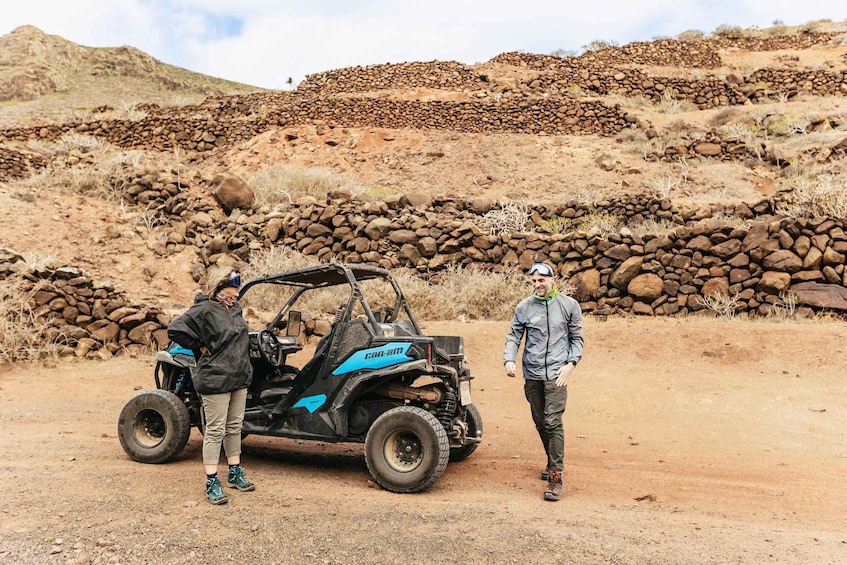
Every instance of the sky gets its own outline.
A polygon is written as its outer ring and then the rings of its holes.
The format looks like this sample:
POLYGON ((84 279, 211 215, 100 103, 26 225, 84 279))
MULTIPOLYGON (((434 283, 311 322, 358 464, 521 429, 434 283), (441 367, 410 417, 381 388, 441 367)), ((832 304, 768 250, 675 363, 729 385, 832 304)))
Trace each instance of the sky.
POLYGON ((498 54, 513 51, 548 54, 558 50, 581 52, 583 46, 594 40, 613 41, 620 45, 662 36, 673 37, 691 28, 708 34, 721 25, 770 27, 776 19, 790 26, 821 19, 847 21, 847 1, 843 0, 534 0, 53 0, 21 0, 5 3, 0 11, 0 36, 22 25, 33 25, 44 31, 90 47, 115 47, 127 45, 143 50, 160 61, 201 73, 265 88, 284 89, 290 77, 295 85, 309 74, 346 67, 417 61, 456 61, 467 64, 487 61, 498 54))

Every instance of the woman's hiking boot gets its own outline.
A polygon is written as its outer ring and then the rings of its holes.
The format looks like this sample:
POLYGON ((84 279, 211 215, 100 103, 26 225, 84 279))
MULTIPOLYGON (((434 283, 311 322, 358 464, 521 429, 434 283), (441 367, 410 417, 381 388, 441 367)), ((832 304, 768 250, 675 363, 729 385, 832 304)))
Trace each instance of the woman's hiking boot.
POLYGON ((206 482, 206 493, 208 500, 211 504, 218 505, 226 504, 228 501, 226 494, 222 491, 222 487, 219 479, 216 474, 215 476, 208 478, 206 482))
POLYGON ((234 488, 242 492, 246 492, 255 490, 255 485, 246 479, 243 470, 240 465, 236 465, 229 468, 228 473, 227 483, 229 487, 234 488))

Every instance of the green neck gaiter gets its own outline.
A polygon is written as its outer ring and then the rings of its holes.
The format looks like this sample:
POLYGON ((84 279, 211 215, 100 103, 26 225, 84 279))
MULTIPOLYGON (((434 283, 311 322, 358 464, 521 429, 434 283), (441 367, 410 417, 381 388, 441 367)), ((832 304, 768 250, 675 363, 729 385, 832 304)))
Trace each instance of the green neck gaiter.
POLYGON ((558 292, 556 287, 553 287, 552 289, 547 295, 541 296, 534 294, 535 299, 539 301, 543 301, 545 302, 550 300, 556 296, 558 292))

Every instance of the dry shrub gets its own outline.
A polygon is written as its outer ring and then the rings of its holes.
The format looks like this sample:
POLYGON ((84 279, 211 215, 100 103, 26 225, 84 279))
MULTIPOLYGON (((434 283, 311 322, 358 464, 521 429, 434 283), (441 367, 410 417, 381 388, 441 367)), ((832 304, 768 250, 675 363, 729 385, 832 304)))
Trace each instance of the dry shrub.
POLYGON ((703 39, 704 35, 702 31, 694 29, 684 31, 677 36, 678 39, 684 41, 693 41, 703 39))
POLYGON ((659 220, 649 219, 642 222, 629 224, 627 227, 633 235, 642 238, 646 236, 661 236, 671 234, 678 226, 665 218, 659 220))
POLYGON ((88 153, 107 151, 110 147, 108 142, 104 140, 91 135, 74 132, 66 132, 57 141, 31 140, 27 140, 27 147, 32 150, 52 158, 67 155, 73 152, 88 153))
POLYGON ((527 277, 518 271, 500 272, 465 269, 459 266, 453 266, 438 274, 438 284, 425 281, 408 271, 399 271, 395 275, 418 319, 435 320, 450 320, 461 318, 487 320, 510 320, 518 302, 530 294, 532 290, 527 277))
POLYGON ((576 224, 579 230, 594 235, 598 235, 602 237, 606 237, 610 235, 619 233, 622 226, 621 218, 619 216, 605 212, 596 211, 577 218, 576 224))
POLYGON ((490 210, 479 220, 478 225, 492 235, 501 235, 515 233, 526 233, 530 215, 530 208, 528 204, 524 202, 517 201, 504 205, 498 210, 490 210))
POLYGON ((132 175, 132 171, 139 166, 137 159, 132 153, 118 152, 98 161, 93 165, 80 165, 64 166, 56 161, 38 173, 27 178, 15 182, 16 185, 39 192, 43 190, 67 190, 73 193, 97 198, 109 202, 117 203, 124 199, 129 185, 128 180, 132 175))
POLYGON ((674 98, 674 94, 670 89, 666 89, 663 93, 660 100, 656 105, 656 108, 659 113, 675 113, 695 111, 699 108, 692 102, 688 100, 679 100, 674 98))
POLYGON ((43 335, 49 325, 36 319, 31 306, 33 294, 41 287, 36 287, 28 291, 24 290, 24 282, 21 277, 15 276, 0 281, 0 363, 27 362, 33 362, 54 355, 56 351, 54 344, 45 342, 43 335))
POLYGON ((840 218, 847 217, 847 174, 834 175, 829 173, 810 178, 800 178, 793 181, 793 190, 786 194, 785 200, 777 206, 777 213, 791 217, 823 217, 840 218))
POLYGON ((319 200, 325 199, 331 191, 339 189, 346 189, 357 193, 361 187, 356 183, 323 169, 307 168, 281 163, 277 163, 259 171, 247 180, 253 189, 257 206, 287 206, 293 201, 303 196, 311 196, 319 200))
POLYGON ((730 38, 731 39, 738 39, 750 37, 755 37, 761 35, 761 30, 755 27, 745 28, 738 26, 732 26, 725 24, 720 24, 713 32, 714 36, 730 38))
POLYGON ((708 295, 697 298, 697 303, 712 311, 720 317, 730 320, 735 318, 737 313, 737 304, 739 300, 739 294, 737 293, 731 297, 722 294, 708 295))
POLYGON ((719 110, 712 115, 708 122, 711 127, 716 128, 727 124, 735 120, 738 113, 738 109, 731 107, 726 107, 719 110))

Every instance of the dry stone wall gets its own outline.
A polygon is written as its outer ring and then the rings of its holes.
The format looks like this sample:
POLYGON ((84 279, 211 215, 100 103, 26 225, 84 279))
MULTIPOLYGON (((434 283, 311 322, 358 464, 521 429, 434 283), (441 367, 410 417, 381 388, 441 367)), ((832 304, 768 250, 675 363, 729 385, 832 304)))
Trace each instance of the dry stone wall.
MULTIPOLYGON (((807 314, 815 310, 847 311, 847 238, 844 218, 791 219, 776 215, 778 201, 764 200, 754 205, 716 206, 710 209, 679 209, 669 200, 647 195, 617 198, 590 205, 572 202, 531 207, 527 213, 527 225, 524 233, 494 234, 482 227, 484 216, 496 207, 488 199, 460 200, 409 195, 375 203, 335 197, 321 202, 306 197, 287 210, 264 214, 237 210, 227 216, 189 189, 162 190, 144 205, 158 211, 169 232, 162 233, 160 255, 180 252, 185 245, 194 246, 198 256, 194 279, 200 279, 206 266, 223 261, 248 261, 252 251, 283 245, 323 261, 336 260, 374 264, 391 269, 405 266, 428 278, 452 264, 499 270, 526 269, 533 261, 548 260, 571 286, 585 311, 600 314, 631 313, 650 315, 672 315, 702 311, 704 297, 715 295, 734 297, 737 310, 766 316, 785 303, 785 296, 796 296, 798 306, 807 314), (581 219, 598 211, 618 219, 621 225, 638 226, 649 220, 676 226, 659 235, 635 235, 636 227, 605 236, 597 231, 578 229, 581 219), (731 226, 715 217, 738 218, 731 226)), ((157 191, 141 191, 149 197, 157 191)))
POLYGON ((314 96, 318 95, 325 96, 349 93, 357 93, 391 89, 435 89, 455 91, 476 90, 485 87, 485 80, 480 73, 465 65, 455 62, 445 62, 433 61, 351 67, 307 76, 297 87, 298 92, 314 96))
POLYGON ((40 156, 29 153, 25 153, 0 146, 0 180, 23 178, 30 175, 34 171, 42 168, 47 164, 40 156))
MULTIPOLYGON (((289 98, 285 103, 254 115, 229 119, 212 111, 213 105, 202 109, 202 113, 183 109, 180 114, 172 110, 161 115, 152 115, 140 120, 107 120, 78 124, 56 124, 32 128, 11 128, 0 131, 0 144, 38 139, 43 140, 57 140, 67 133, 83 133, 104 139, 120 147, 159 150, 170 150, 177 146, 184 150, 200 152, 237 144, 275 127, 327 121, 342 127, 370 126, 374 127, 452 130, 467 133, 540 133, 613 135, 635 120, 617 107, 593 101, 535 99, 502 104, 491 101, 452 102, 442 101, 428 102, 357 98, 289 98)), ((229 106, 220 103, 219 108, 225 113, 229 106)))
POLYGON ((116 354, 137 352, 164 347, 168 342, 166 332, 169 317, 160 310, 133 303, 111 283, 93 281, 79 268, 69 266, 54 268, 29 267, 21 255, 9 249, 0 249, 0 281, 16 275, 24 278, 22 290, 29 300, 35 327, 40 328, 42 340, 59 346, 59 355, 106 359, 116 354))

